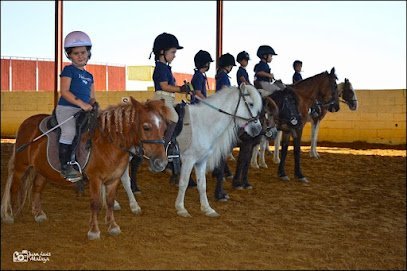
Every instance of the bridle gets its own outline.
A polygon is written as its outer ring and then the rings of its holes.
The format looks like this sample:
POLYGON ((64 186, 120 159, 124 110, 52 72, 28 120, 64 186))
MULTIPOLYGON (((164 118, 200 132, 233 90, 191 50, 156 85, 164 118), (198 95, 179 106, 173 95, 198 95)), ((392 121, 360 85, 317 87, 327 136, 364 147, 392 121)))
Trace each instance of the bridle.
POLYGON ((239 99, 233 114, 225 111, 211 104, 197 96, 194 98, 197 98, 201 102, 211 108, 218 111, 219 112, 227 115, 232 117, 235 123, 236 123, 236 119, 241 119, 247 122, 247 123, 259 121, 259 115, 255 116, 252 113, 246 99, 246 96, 250 96, 250 94, 249 93, 245 94, 244 95, 242 91, 239 87, 239 99), (237 115, 237 111, 239 107, 241 99, 243 99, 245 105, 250 114, 250 118, 243 117, 237 115))
MULTIPOLYGON (((337 104, 338 91, 337 86, 336 80, 331 80, 331 79, 329 76, 331 95, 331 99, 327 102, 322 103, 319 99, 316 99, 316 105, 322 108, 328 108, 336 104, 337 104)), ((327 75, 330 76, 330 75, 331 74, 327 75)))
POLYGON ((348 105, 348 106, 352 106, 351 103, 356 103, 359 101, 356 99, 354 99, 355 95, 354 92, 351 99, 349 99, 343 98, 345 90, 345 89, 349 89, 346 86, 350 84, 345 82, 344 91, 343 89, 342 93, 338 96, 341 97, 340 102, 342 102, 348 105))

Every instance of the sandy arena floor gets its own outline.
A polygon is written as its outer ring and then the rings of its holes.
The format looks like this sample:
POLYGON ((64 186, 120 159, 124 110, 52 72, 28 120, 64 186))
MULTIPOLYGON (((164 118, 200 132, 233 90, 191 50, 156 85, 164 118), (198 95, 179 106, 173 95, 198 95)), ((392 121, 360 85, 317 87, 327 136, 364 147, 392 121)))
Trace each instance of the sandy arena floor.
MULTIPOLYGON (((303 147, 302 160, 303 173, 311 180, 307 186, 293 179, 293 152, 289 151, 287 162, 287 173, 292 180, 285 183, 276 178, 277 165, 273 164, 271 156, 267 156, 268 169, 249 169, 249 180, 255 186, 253 190, 233 190, 228 179, 224 185, 231 198, 227 203, 214 201, 214 179, 208 174, 207 190, 210 204, 221 216, 217 218, 206 217, 200 212, 197 189, 187 189, 185 205, 193 218, 183 218, 176 215, 174 204, 178 188, 168 183, 169 173, 151 174, 144 165, 139 176, 142 193, 136 197, 144 213, 137 217, 130 212, 124 190, 121 186, 117 197, 123 208, 114 214, 123 234, 115 237, 109 235, 103 222, 105 210, 100 214, 101 240, 88 241, 86 236, 90 214, 88 192, 82 197, 76 197, 74 190, 48 184, 43 195, 43 206, 49 220, 41 224, 34 222, 30 209, 30 204, 26 204, 23 214, 15 219, 15 224, 1 224, 1 269, 44 269, 48 270, 97 269, 216 269, 406 269, 406 148, 390 149, 379 149, 370 145, 335 146, 318 147, 321 158, 317 160, 308 157, 308 147, 303 147), (48 262, 37 262, 13 263, 13 252, 23 250, 48 255, 48 262)), ((9 141, 1 141, 1 187, 3 191, 7 176, 7 164, 13 144, 9 141)), ((228 161, 229 166, 234 169, 235 161, 228 161)))

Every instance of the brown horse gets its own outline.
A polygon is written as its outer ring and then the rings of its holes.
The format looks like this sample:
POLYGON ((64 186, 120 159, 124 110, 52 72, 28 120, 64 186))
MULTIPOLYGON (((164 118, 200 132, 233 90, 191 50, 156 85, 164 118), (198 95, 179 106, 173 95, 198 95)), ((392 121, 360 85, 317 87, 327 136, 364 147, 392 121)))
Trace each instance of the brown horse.
MULTIPOLYGON (((106 221, 108 225, 108 231, 112 236, 120 233, 120 227, 116 224, 113 214, 113 208, 116 191, 121 176, 128 165, 129 157, 129 149, 133 146, 141 146, 145 156, 149 158, 151 170, 157 172, 164 170, 168 162, 165 151, 163 137, 166 127, 166 122, 170 113, 163 100, 148 101, 143 104, 131 98, 131 103, 111 106, 99 113, 97 121, 98 127, 93 133, 84 133, 81 139, 81 145, 91 138, 92 148, 88 163, 83 170, 84 176, 89 182, 91 216, 88 237, 91 240, 100 238, 100 233, 97 217, 102 205, 101 192, 102 184, 106 187, 107 201, 106 221)), ((3 222, 14 223, 14 217, 21 212, 28 194, 32 191, 32 213, 37 223, 48 219, 41 206, 41 194, 48 179, 57 184, 72 185, 47 163, 47 140, 45 136, 39 140, 35 141, 22 151, 16 151, 16 147, 32 141, 41 134, 39 127, 40 122, 49 115, 39 114, 30 117, 23 122, 19 128, 13 154, 9 162, 9 173, 2 201, 1 216, 3 222)))
MULTIPOLYGON (((290 136, 291 134, 293 136, 295 167, 295 176, 302 182, 308 182, 308 180, 302 173, 300 162, 300 154, 301 140, 303 128, 307 121, 309 110, 316 100, 319 102, 319 106, 326 109, 331 112, 335 112, 339 110, 339 96, 336 82, 337 78, 333 67, 329 73, 327 71, 305 79, 289 87, 294 93, 296 97, 298 112, 300 116, 300 124, 295 127, 296 128, 287 129, 282 126, 278 127, 282 130, 281 159, 278 169, 278 176, 285 181, 289 180, 289 178, 285 172, 285 160, 287 155, 290 136)), ((275 140, 279 140, 278 136, 275 140)), ((272 97, 273 99, 274 94, 273 92, 272 97)))

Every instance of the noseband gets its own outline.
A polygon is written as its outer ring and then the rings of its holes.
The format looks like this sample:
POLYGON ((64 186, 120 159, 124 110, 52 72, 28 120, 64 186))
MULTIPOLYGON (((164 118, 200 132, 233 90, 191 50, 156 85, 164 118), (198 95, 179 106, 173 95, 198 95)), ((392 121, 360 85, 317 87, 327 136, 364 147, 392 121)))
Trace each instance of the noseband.
POLYGON ((330 80, 331 98, 328 102, 323 103, 321 102, 317 99, 316 101, 316 105, 321 107, 322 108, 328 108, 332 106, 337 103, 336 100, 336 96, 338 93, 336 81, 332 81, 330 80))

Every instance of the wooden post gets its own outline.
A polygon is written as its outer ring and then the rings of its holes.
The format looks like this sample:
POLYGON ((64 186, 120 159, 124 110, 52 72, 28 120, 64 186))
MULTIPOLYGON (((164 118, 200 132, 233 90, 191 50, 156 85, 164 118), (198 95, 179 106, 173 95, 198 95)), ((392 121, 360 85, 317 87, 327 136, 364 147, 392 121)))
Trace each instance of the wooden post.
POLYGON ((55 0, 55 44, 54 77, 54 108, 56 107, 58 102, 59 81, 59 75, 62 69, 62 65, 63 61, 62 62, 63 39, 63 0, 55 0))
POLYGON ((218 64, 219 58, 222 54, 223 36, 223 0, 218 0, 216 1, 217 5, 217 12, 216 31, 216 68, 218 68, 218 64))

